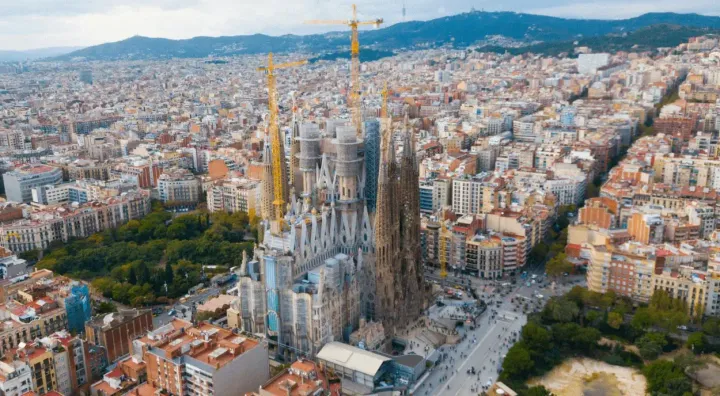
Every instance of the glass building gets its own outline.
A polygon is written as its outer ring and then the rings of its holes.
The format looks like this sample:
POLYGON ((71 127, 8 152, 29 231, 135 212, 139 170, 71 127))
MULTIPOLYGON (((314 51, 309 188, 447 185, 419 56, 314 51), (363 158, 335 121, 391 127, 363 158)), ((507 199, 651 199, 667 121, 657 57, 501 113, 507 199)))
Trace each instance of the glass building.
POLYGON ((380 152, 380 123, 378 119, 369 120, 364 122, 365 134, 365 168, 366 174, 365 193, 365 197, 367 204, 368 212, 374 212, 376 207, 377 191, 377 181, 379 172, 380 152))

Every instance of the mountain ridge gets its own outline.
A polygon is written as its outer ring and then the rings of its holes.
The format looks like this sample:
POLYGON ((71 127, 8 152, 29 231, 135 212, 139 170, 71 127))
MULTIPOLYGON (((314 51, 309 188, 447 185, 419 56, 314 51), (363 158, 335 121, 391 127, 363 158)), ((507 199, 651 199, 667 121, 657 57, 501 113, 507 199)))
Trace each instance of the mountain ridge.
POLYGON ((0 50, 0 62, 11 62, 24 61, 50 57, 58 56, 82 49, 84 47, 49 47, 47 48, 41 48, 25 50, 0 50))
MULTIPOLYGON (((473 11, 466 13, 423 21, 400 22, 378 30, 364 30, 359 33, 362 46, 384 51, 392 51, 433 47, 450 44, 460 47, 475 44, 490 36, 501 36, 531 44, 566 41, 580 38, 604 36, 608 34, 629 33, 654 25, 664 24, 698 28, 720 29, 720 17, 695 14, 649 13, 626 19, 616 20, 586 19, 571 19, 522 13, 473 11)), ((204 36, 178 40, 135 36, 120 41, 93 46, 52 58, 50 60, 124 60, 187 58, 201 58, 211 56, 227 56, 273 52, 308 52, 321 54, 346 51, 350 40, 349 32, 336 31, 321 34, 272 36, 261 34, 216 37, 204 36)))

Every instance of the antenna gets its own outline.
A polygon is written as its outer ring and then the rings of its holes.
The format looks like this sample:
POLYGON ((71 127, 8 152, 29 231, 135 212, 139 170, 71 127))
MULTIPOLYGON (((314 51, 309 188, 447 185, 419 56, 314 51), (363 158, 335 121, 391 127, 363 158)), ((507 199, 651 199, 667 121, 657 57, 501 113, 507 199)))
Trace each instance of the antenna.
POLYGON ((406 15, 406 11, 405 0, 403 0, 402 14, 402 18, 404 22, 405 21, 406 15))

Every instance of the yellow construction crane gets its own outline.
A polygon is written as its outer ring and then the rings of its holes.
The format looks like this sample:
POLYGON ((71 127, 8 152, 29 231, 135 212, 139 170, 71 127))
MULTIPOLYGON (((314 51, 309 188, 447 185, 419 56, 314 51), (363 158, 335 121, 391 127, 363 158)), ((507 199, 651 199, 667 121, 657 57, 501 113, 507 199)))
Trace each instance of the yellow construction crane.
POLYGON ((389 93, 387 85, 387 81, 386 83, 385 81, 383 90, 381 91, 382 97, 381 118, 385 118, 388 117, 387 100, 388 95, 389 93))
POLYGON ((381 124, 381 160, 383 163, 389 159, 389 144, 391 137, 391 120, 388 116, 387 103, 387 98, 389 93, 386 82, 382 91, 381 92, 382 97, 381 114, 380 120, 381 124))
POLYGON ((283 159, 284 153, 280 152, 281 137, 278 125, 278 111, 274 70, 303 65, 307 63, 307 60, 277 64, 273 64, 273 54, 268 53, 268 66, 258 68, 258 70, 267 73, 269 118, 268 129, 271 141, 273 175, 274 197, 273 205, 275 206, 276 218, 279 227, 284 215, 284 190, 288 187, 283 183, 282 176, 282 169, 285 165, 283 159))
POLYGON ((445 221, 441 220, 441 228, 439 236, 439 254, 440 272, 440 276, 443 280, 448 276, 447 269, 447 243, 446 239, 447 229, 445 223, 445 221))
POLYGON ((317 20, 307 21, 308 24, 325 24, 346 25, 351 28, 351 89, 349 106, 351 111, 352 119, 353 124, 356 128, 358 136, 362 136, 362 119, 360 98, 361 92, 359 79, 360 69, 359 53, 360 49, 358 34, 358 26, 372 25, 378 28, 383 22, 383 18, 367 21, 358 21, 356 5, 352 4, 352 19, 348 20, 317 20))

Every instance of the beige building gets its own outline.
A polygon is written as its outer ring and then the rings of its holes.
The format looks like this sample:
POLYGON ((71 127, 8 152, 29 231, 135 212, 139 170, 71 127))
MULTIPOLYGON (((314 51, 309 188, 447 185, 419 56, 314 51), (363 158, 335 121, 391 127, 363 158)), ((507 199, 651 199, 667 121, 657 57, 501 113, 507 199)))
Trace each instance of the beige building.
POLYGON ((478 235, 467 241, 466 246, 466 254, 467 260, 466 269, 477 272, 478 277, 485 279, 496 279, 501 277, 503 273, 503 247, 499 240, 478 235))
POLYGON ((239 212, 261 214, 260 200, 261 192, 261 182, 242 178, 232 178, 215 181, 207 192, 207 202, 208 208, 211 212, 224 211, 232 213, 239 212))
POLYGON ((133 354, 141 354, 147 367, 147 382, 155 388, 170 394, 180 396, 203 395, 217 395, 240 396, 257 389, 269 379, 268 350, 259 340, 235 334, 228 330, 202 322, 195 326, 188 322, 176 319, 167 324, 147 333, 147 335, 133 342, 133 354))
POLYGON ((587 275, 588 290, 604 293, 608 291, 613 291, 620 295, 626 296, 638 301, 647 302, 652 295, 653 290, 652 277, 655 267, 654 259, 640 252, 624 251, 602 245, 589 245, 588 249, 590 253, 587 275))
POLYGON ((683 301, 686 303, 689 315, 694 315, 701 314, 705 311, 707 303, 707 290, 708 284, 705 280, 698 276, 693 276, 693 268, 684 266, 677 271, 672 271, 667 269, 658 274, 653 274, 652 278, 653 288, 654 291, 663 290, 667 292, 669 296, 683 301))
POLYGON ((22 219, 0 225, 0 245, 15 252, 20 252, 37 249, 42 250, 48 247, 50 243, 56 240, 66 241, 71 238, 83 238, 106 229, 116 227, 134 219, 142 218, 151 211, 150 194, 143 189, 99 201, 90 202, 78 206, 70 204, 53 206, 32 212, 27 218, 22 219))
POLYGON ((172 168, 170 169, 164 169, 158 180, 158 193, 159 199, 163 202, 186 203, 195 203, 199 202, 201 187, 199 179, 188 170, 183 168, 172 168))

